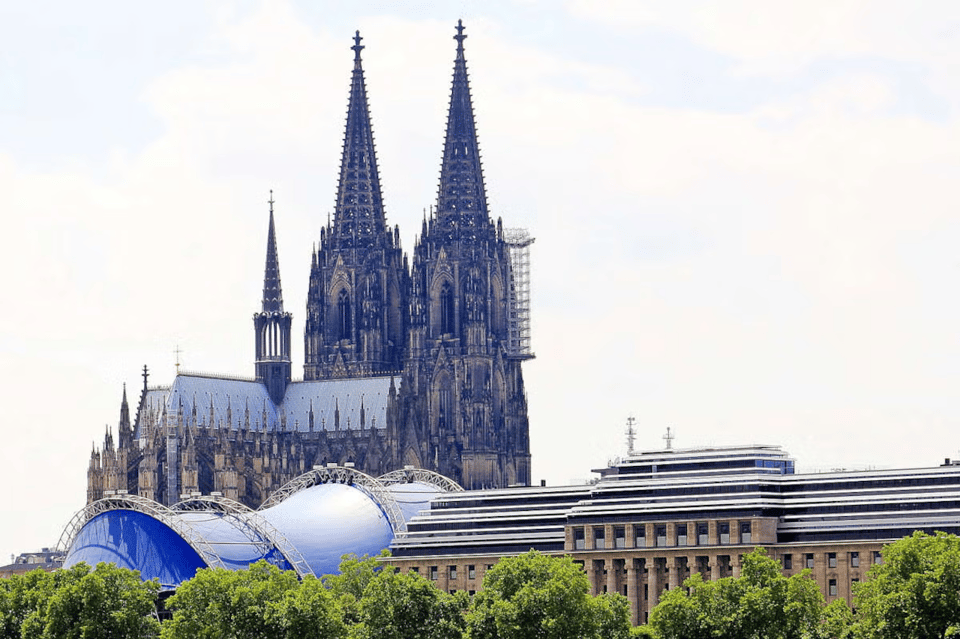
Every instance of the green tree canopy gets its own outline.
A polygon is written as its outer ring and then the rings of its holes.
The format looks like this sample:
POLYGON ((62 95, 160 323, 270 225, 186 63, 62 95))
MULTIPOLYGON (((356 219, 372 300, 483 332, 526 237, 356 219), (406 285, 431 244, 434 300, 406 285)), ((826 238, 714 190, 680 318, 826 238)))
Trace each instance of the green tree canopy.
MULTIPOLYGON (((322 576, 323 583, 336 599, 343 615, 344 621, 348 624, 357 624, 360 620, 359 603, 368 585, 382 568, 377 558, 366 555, 359 557, 355 554, 346 554, 341 557, 338 574, 322 576)), ((385 550, 381 552, 380 557, 389 556, 389 551, 385 550)))
POLYGON ((69 570, 85 572, 79 579, 68 579, 58 587, 50 598, 47 607, 47 616, 43 639, 92 639, 96 638, 127 639, 138 639, 158 636, 160 625, 155 612, 159 585, 156 581, 142 581, 139 572, 118 567, 114 564, 100 563, 91 571, 82 563, 69 570))
POLYGON ((866 637, 906 639, 935 639, 960 635, 960 538, 940 532, 933 536, 918 532, 886 546, 883 551, 883 563, 870 568, 868 579, 855 590, 855 604, 857 619, 854 629, 857 637, 866 637))
POLYGON ((790 577, 783 576, 778 562, 768 557, 762 547, 744 556, 741 577, 730 577, 708 582, 698 573, 685 580, 684 587, 668 591, 651 613, 650 624, 661 639, 704 639, 720 637, 727 639, 798 639, 817 636, 824 600, 819 588, 806 570, 790 577))
POLYGON ((330 638, 343 636, 343 626, 339 611, 330 595, 318 580, 309 578, 301 585, 294 571, 284 571, 264 561, 259 561, 245 570, 200 569, 194 578, 182 584, 166 604, 173 612, 173 618, 163 624, 161 636, 165 639, 223 639, 257 637, 283 638, 306 637, 330 638))
POLYGON ((589 596, 589 581, 583 570, 568 557, 553 557, 532 551, 523 555, 502 559, 484 576, 483 589, 475 598, 473 609, 466 617, 470 639, 526 639, 532 637, 547 639, 618 639, 628 637, 630 628, 628 604, 621 595, 589 596))
POLYGON ((156 616, 156 603, 159 586, 155 581, 143 582, 137 572, 102 563, 92 570, 87 564, 81 563, 70 568, 47 573, 39 569, 23 575, 0 581, 0 636, 4 639, 34 639, 110 637, 120 639, 126 638, 157 637, 159 630, 159 623, 156 616))
POLYGON ((350 635, 352 639, 458 639, 462 637, 464 625, 464 610, 469 606, 469 598, 462 592, 451 595, 440 590, 417 573, 401 574, 391 567, 379 571, 372 580, 368 582, 359 603, 359 618, 350 635))

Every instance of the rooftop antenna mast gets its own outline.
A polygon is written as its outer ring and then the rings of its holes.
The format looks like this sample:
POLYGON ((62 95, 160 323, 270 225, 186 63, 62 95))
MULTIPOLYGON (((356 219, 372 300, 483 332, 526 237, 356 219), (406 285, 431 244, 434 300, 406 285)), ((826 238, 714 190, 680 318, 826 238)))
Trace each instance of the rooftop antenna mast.
POLYGON ((667 427, 666 433, 663 437, 666 443, 666 450, 672 450, 672 443, 675 436, 672 432, 670 427, 667 427))
POLYGON ((635 425, 636 419, 632 416, 628 416, 627 421, 626 435, 627 443, 628 455, 635 455, 635 444, 636 432, 635 425))

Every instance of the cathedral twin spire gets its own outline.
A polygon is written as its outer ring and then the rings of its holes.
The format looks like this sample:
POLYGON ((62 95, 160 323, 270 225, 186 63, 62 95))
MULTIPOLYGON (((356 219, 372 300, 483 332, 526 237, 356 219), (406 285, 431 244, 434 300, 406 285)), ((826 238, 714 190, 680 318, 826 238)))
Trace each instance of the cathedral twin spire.
POLYGON ((352 49, 355 54, 344 139, 334 223, 332 231, 334 240, 340 248, 361 248, 373 246, 386 230, 386 225, 371 123, 361 58, 361 52, 365 47, 359 43, 362 39, 357 30, 352 49))
POLYGON ((457 34, 453 37, 457 42, 457 49, 449 108, 436 215, 436 219, 444 236, 450 239, 471 239, 484 226, 488 218, 486 196, 485 191, 463 43, 466 38, 462 21, 458 21, 457 34))

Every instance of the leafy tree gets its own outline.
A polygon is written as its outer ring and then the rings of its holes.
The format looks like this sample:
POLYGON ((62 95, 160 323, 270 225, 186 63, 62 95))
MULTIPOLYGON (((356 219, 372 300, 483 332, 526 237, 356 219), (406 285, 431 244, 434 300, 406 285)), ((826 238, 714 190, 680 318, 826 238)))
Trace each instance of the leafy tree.
POLYGON ((358 606, 358 623, 351 629, 351 639, 457 639, 463 636, 464 611, 469 604, 469 599, 465 593, 447 594, 436 588, 432 583, 416 573, 401 574, 392 568, 383 568, 366 586, 358 606))
POLYGON ((283 600, 288 593, 293 594, 299 585, 296 573, 282 570, 262 560, 245 570, 201 569, 191 580, 184 582, 167 602, 167 607, 173 611, 173 618, 163 624, 161 636, 165 639, 193 639, 198 638, 223 639, 247 637, 286 637, 283 600))
POLYGON ((854 615, 845 599, 837 598, 824 608, 819 633, 820 639, 852 639, 854 635, 854 615))
POLYGON ((156 582, 142 582, 138 572, 102 563, 92 570, 87 564, 81 563, 70 568, 48 573, 39 569, 23 575, 0 581, 0 639, 29 639, 105 637, 155 637, 160 630, 156 616, 156 603, 159 587, 156 582))
MULTIPOLYGON (((365 555, 359 557, 355 554, 347 554, 342 556, 338 574, 332 575, 326 575, 322 577, 323 583, 337 600, 345 622, 352 625, 360 622, 359 602, 368 585, 382 568, 376 557, 365 555)), ((390 554, 388 550, 383 550, 379 556, 384 557, 390 554)))
POLYGON ((886 546, 883 551, 883 563, 870 568, 868 579, 855 590, 855 605, 857 609, 856 636, 865 637, 908 639, 932 639, 960 635, 960 538, 940 532, 932 536, 918 531, 913 534, 886 546))
POLYGON ((280 636, 294 638, 309 637, 313 639, 334 639, 346 636, 346 629, 341 613, 334 596, 326 589, 320 580, 312 576, 306 576, 297 589, 286 591, 279 605, 275 610, 285 634, 280 636))
POLYGON ((475 597, 473 609, 467 616, 468 636, 472 639, 525 639, 529 637, 548 639, 620 639, 629 637, 630 627, 626 601, 619 595, 590 596, 588 578, 581 568, 568 557, 551 557, 532 551, 523 555, 502 559, 485 575, 482 591, 475 597))
MULTIPOLYGON (((20 639, 24 623, 33 629, 29 636, 39 636, 43 631, 46 621, 46 604, 55 589, 55 574, 36 569, 23 575, 15 575, 7 579, 0 579, 0 639, 20 639)), ((75 574, 72 569, 58 572, 71 577, 75 574)))
MULTIPOLYGON (((156 615, 156 606, 159 584, 155 581, 141 581, 139 572, 117 567, 113 564, 101 563, 92 571, 83 563, 67 570, 68 576, 54 579, 56 587, 47 604, 46 621, 42 637, 46 639, 89 639, 107 637, 114 639, 156 637, 159 632, 159 622, 156 615)), ((26 623, 25 632, 30 627, 26 623)))
MULTIPOLYGON (((335 595, 339 597, 350 593, 357 601, 361 598, 367 586, 381 569, 382 565, 378 562, 378 558, 365 555, 359 557, 353 553, 342 555, 339 567, 339 573, 334 575, 326 575, 322 577, 323 584, 335 595)), ((388 557, 390 554, 389 550, 383 550, 378 557, 388 557)))
POLYGON ((817 636, 824 601, 818 586, 806 570, 789 578, 782 575, 779 563, 767 556, 761 547, 744 557, 741 577, 705 582, 699 572, 684 581, 684 587, 668 591, 651 613, 650 624, 661 639, 693 639, 721 637, 732 639, 798 639, 817 636))

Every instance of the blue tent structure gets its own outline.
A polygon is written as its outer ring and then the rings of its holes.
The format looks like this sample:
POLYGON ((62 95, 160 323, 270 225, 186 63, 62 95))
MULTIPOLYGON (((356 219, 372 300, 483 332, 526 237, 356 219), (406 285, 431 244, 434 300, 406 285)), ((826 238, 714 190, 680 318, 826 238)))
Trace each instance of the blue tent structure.
POLYGON ((428 506, 430 500, 446 492, 463 491, 454 481, 430 471, 408 468, 375 478, 347 466, 316 467, 283 486, 256 511, 216 493, 205 496, 193 492, 171 507, 120 490, 82 509, 66 527, 59 545, 66 555, 64 568, 83 562, 93 565, 104 561, 139 571, 143 580, 157 579, 164 590, 171 590, 194 576, 198 568, 215 567, 242 569, 262 559, 281 568, 318 576, 337 572, 342 554, 374 555, 390 545, 395 536, 404 534, 407 519, 428 506))

